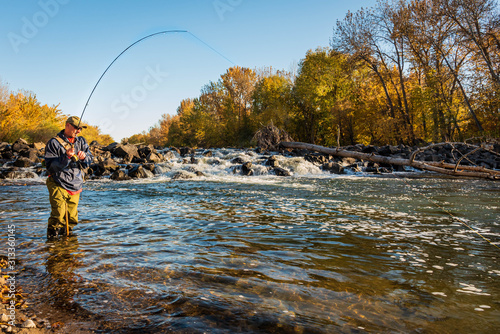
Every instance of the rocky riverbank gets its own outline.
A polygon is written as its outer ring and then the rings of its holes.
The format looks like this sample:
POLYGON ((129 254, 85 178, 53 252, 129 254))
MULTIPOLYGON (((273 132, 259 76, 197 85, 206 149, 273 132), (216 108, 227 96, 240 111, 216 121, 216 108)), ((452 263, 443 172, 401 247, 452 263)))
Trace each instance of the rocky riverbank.
MULTIPOLYGON (((229 173, 249 176, 266 174, 286 177, 297 173, 291 164, 290 159, 299 159, 320 171, 337 174, 352 173, 365 173, 372 174, 391 173, 395 171, 411 171, 402 166, 385 165, 351 158, 344 158, 301 150, 283 150, 268 152, 258 149, 195 149, 186 147, 180 148, 164 148, 151 145, 138 145, 114 143, 104 147, 94 142, 90 145, 94 158, 92 165, 85 170, 86 179, 100 179, 105 178, 118 181, 151 177, 169 172, 172 179, 183 179, 204 176, 210 166, 222 166, 229 173)), ((20 138, 14 143, 0 143, 0 179, 27 179, 44 176, 43 158, 45 145, 41 143, 30 144, 20 138)), ((418 153, 415 160, 438 162, 455 163, 460 160, 460 165, 476 165, 491 169, 500 169, 500 144, 491 145, 490 149, 474 151, 469 144, 447 144, 418 153)), ((341 148, 345 150, 406 159, 419 148, 404 145, 375 147, 358 144, 341 148)))
POLYGON ((2 301, 0 304, 0 331, 7 333, 15 333, 34 334, 49 333, 52 328, 57 328, 57 324, 53 327, 47 319, 39 319, 33 315, 29 315, 26 310, 27 306, 22 288, 17 281, 15 276, 8 269, 9 265, 9 260, 6 256, 0 255, 0 296, 2 301))

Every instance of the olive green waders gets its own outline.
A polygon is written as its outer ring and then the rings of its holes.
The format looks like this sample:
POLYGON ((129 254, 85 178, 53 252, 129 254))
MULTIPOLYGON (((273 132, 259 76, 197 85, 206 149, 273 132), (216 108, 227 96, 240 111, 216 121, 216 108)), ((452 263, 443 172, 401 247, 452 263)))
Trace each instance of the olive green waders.
POLYGON ((46 183, 49 193, 49 198, 51 206, 51 213, 48 220, 47 237, 55 237, 63 235, 67 235, 67 227, 66 222, 68 222, 70 232, 78 222, 78 211, 77 211, 80 195, 81 194, 71 195, 63 188, 56 183, 55 182, 52 177, 48 177, 46 183))

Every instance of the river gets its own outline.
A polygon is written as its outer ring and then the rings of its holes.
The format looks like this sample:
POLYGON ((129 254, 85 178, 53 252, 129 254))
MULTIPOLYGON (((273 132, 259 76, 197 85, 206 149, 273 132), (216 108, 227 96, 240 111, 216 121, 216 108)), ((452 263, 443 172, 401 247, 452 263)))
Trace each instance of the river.
POLYGON ((196 165, 182 164, 179 160, 158 166, 162 173, 147 179, 124 181, 95 180, 86 182, 79 205, 80 221, 71 239, 48 242, 45 237, 49 206, 44 177, 32 180, 27 186, 6 182, 0 188, 1 249, 7 250, 7 225, 15 225, 17 243, 16 255, 23 270, 16 277, 29 296, 33 308, 47 316, 69 313, 88 321, 91 331, 115 333, 364 333, 493 333, 500 327, 500 183, 491 181, 453 179, 418 172, 377 175, 354 174, 329 175, 301 158, 280 158, 280 164, 294 173, 289 178, 270 175, 263 169, 251 177, 232 173, 230 159, 243 153, 236 150, 218 152, 221 163, 201 159, 196 165), (186 179, 172 180, 173 172, 191 173, 189 167, 200 169, 205 175, 186 179))

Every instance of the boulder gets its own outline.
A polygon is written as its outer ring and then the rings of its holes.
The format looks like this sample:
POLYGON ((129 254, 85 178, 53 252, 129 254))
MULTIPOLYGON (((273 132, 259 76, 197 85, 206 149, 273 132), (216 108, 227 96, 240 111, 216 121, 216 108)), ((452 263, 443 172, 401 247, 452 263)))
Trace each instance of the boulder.
POLYGON ((30 148, 27 141, 21 138, 20 137, 12 146, 12 151, 15 152, 20 152, 24 150, 28 150, 30 148))
POLYGON ((128 175, 132 178, 147 178, 152 176, 152 174, 149 170, 145 169, 142 165, 138 165, 129 170, 128 175))
POLYGON ((155 169, 155 164, 153 163, 146 163, 142 165, 144 169, 149 170, 149 171, 154 173, 155 169))
POLYGON ((279 165, 279 164, 277 160, 276 156, 272 155, 265 163, 265 165, 267 165, 273 167, 278 167, 279 165))
POLYGON ((329 159, 325 155, 316 153, 312 153, 304 156, 304 158, 305 160, 314 164, 322 164, 327 163, 329 159))
POLYGON ((255 150, 256 153, 261 154, 262 154, 266 152, 266 149, 265 149, 261 147, 257 147, 255 150))
POLYGON ((1 153, 1 158, 7 160, 11 160, 15 157, 14 153, 10 150, 7 150, 1 153))
POLYGON ((203 172, 199 171, 194 167, 190 167, 186 170, 190 173, 194 173, 197 176, 205 176, 205 174, 203 172))
POLYGON ((90 149, 91 153, 93 154, 94 158, 100 160, 98 161, 102 161, 107 158, 111 158, 112 155, 110 151, 104 150, 102 148, 95 146, 91 146, 90 149))
POLYGON ((183 147, 181 148, 180 148, 179 152, 182 157, 183 157, 187 155, 191 155, 195 153, 194 149, 193 149, 189 147, 183 147))
POLYGON ((374 166, 368 166, 363 169, 363 172, 370 173, 379 174, 379 170, 378 167, 374 166))
POLYGON ((105 147, 102 147, 102 150, 107 151, 108 151, 112 152, 117 146, 122 145, 116 142, 113 143, 112 143, 105 147))
POLYGON ((244 164, 245 162, 245 160, 244 159, 240 157, 237 157, 233 159, 232 158, 231 163, 236 164, 244 164))
POLYGON ((40 155, 39 150, 38 150, 34 148, 29 148, 29 149, 21 151, 20 154, 21 157, 25 157, 27 158, 34 163, 38 161, 39 153, 40 155))
POLYGON ((373 153, 377 154, 378 151, 376 147, 372 145, 368 145, 370 146, 364 146, 366 147, 362 148, 361 152, 364 153, 373 153))
POLYGON ((242 164, 241 171, 242 175, 249 176, 253 175, 252 164, 251 162, 244 162, 246 163, 242 164))
POLYGON ((213 155, 212 151, 209 150, 204 152, 201 154, 205 157, 212 157, 213 155))
POLYGON ((302 157, 308 154, 309 152, 308 150, 302 149, 292 149, 292 151, 290 152, 292 156, 298 156, 302 157))
POLYGON ((273 167, 273 172, 278 176, 291 176, 290 172, 283 168, 279 167, 275 167, 274 169, 273 167))
POLYGON ((321 167, 322 169, 334 174, 343 174, 344 172, 344 167, 340 164, 337 162, 329 162, 327 163, 322 165, 321 167))
POLYGON ((7 179, 12 179, 31 178, 36 178, 37 176, 34 172, 28 171, 21 171, 14 169, 4 170, 0 175, 0 178, 7 179))
POLYGON ((386 156, 390 156, 400 151, 399 150, 397 147, 390 145, 385 145, 387 146, 380 147, 378 150, 378 155, 386 156))
POLYGON ((99 164, 98 164, 101 169, 111 171, 115 171, 120 169, 120 167, 116 161, 111 158, 107 158, 103 161, 99 162, 99 164))
POLYGON ((175 156, 173 152, 172 151, 168 151, 163 154, 163 160, 170 160, 175 159, 175 156))
POLYGON ((154 163, 158 163, 163 161, 161 154, 159 154, 155 152, 150 152, 146 157, 146 161, 154 163))
POLYGON ((11 145, 9 143, 5 142, 0 142, 0 152, 7 151, 7 150, 10 151, 11 149, 11 145))
POLYGON ((31 145, 30 146, 35 149, 39 151, 43 150, 43 148, 44 150, 46 145, 44 143, 40 142, 36 142, 31 145))
POLYGON ((134 158, 140 158, 140 153, 139 155, 138 148, 134 145, 129 144, 123 145, 119 144, 110 152, 116 156, 122 158, 124 158, 128 156, 134 158))
POLYGON ((444 158, 437 154, 426 154, 424 158, 424 161, 438 162, 444 160, 444 158))
POLYGON ((194 178, 195 174, 191 173, 190 172, 181 170, 181 171, 176 171, 172 177, 173 180, 182 179, 190 179, 194 178))
POLYGON ((343 157, 341 161, 344 166, 348 166, 356 163, 357 160, 355 158, 349 157, 343 157))
POLYGON ((124 171, 119 169, 120 170, 115 170, 111 176, 110 175, 110 179, 118 181, 130 180, 131 179, 124 171))
POLYGON ((28 158, 24 157, 20 157, 15 161, 14 161, 13 165, 16 167, 29 167, 33 165, 34 163, 28 158))
POLYGON ((146 158, 148 156, 152 153, 158 153, 152 144, 149 145, 145 146, 140 146, 138 149, 138 150, 140 157, 146 158))

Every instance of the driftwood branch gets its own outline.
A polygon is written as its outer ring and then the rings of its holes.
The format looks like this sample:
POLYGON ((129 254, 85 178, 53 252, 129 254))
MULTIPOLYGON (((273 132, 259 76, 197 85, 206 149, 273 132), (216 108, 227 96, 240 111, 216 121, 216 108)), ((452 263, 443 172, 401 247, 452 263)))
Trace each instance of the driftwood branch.
MULTIPOLYGON (((372 153, 366 153, 344 150, 337 148, 329 148, 317 145, 299 142, 281 142, 280 145, 286 148, 303 149, 315 151, 326 154, 343 157, 347 157, 379 163, 394 165, 407 166, 453 176, 482 178, 494 180, 500 180, 500 171, 485 168, 476 166, 461 166, 459 170, 457 165, 443 162, 426 162, 414 160, 416 155, 424 150, 420 149, 412 153, 409 159, 398 158, 376 155, 372 153)), ((430 145, 433 147, 445 145, 446 143, 430 145)), ((432 147, 428 146, 426 149, 432 147)))

